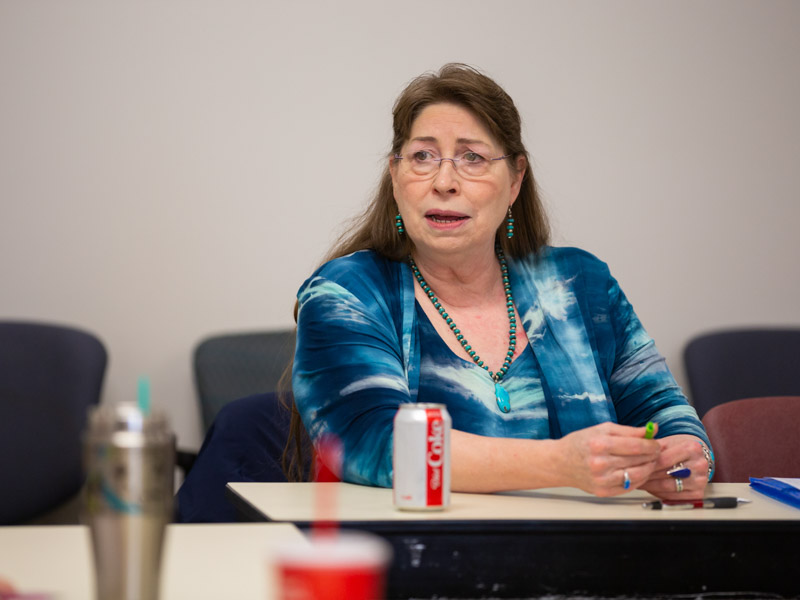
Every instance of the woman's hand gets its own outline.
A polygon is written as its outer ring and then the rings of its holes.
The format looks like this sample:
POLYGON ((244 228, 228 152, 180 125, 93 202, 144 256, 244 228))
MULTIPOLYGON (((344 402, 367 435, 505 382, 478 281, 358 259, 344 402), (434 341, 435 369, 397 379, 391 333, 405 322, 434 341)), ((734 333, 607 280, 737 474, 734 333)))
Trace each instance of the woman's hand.
POLYGON ((705 458, 702 447, 697 437, 690 435, 674 435, 657 440, 660 446, 660 455, 653 471, 641 488, 658 497, 665 500, 685 500, 698 499, 703 497, 708 477, 708 463, 705 458), (667 474, 667 471, 680 464, 691 470, 691 474, 685 478, 677 479, 667 474))
POLYGON ((571 433, 558 441, 562 444, 563 472, 568 475, 563 485, 576 487, 598 496, 615 496, 643 486, 652 481, 657 469, 662 463, 661 455, 662 446, 659 441, 645 439, 645 427, 636 428, 607 422, 571 433))

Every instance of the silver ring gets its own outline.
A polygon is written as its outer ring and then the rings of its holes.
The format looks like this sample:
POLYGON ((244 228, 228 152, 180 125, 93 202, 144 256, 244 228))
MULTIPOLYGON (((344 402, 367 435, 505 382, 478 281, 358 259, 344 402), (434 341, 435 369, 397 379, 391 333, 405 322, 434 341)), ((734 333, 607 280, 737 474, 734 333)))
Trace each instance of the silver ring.
POLYGON ((631 484, 631 480, 629 475, 627 471, 623 471, 623 488, 626 490, 630 489, 631 484))
POLYGON ((678 478, 675 478, 676 491, 679 493, 683 491, 684 488, 682 479, 678 478))

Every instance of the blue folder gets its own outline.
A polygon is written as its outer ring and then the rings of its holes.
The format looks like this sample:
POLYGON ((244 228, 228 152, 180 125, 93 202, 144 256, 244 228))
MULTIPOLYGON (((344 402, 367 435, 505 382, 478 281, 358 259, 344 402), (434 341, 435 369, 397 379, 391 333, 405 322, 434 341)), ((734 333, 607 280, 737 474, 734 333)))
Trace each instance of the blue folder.
POLYGON ((800 509, 800 488, 780 480, 768 477, 762 478, 758 478, 750 477, 750 486, 755 490, 770 497, 800 509))

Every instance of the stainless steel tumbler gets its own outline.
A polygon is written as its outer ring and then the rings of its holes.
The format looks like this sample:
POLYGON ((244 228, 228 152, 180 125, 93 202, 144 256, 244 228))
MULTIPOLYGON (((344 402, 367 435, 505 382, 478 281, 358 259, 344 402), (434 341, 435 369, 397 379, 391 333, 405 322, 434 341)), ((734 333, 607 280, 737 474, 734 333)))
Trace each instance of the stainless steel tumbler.
POLYGON ((172 520, 175 449, 175 437, 164 414, 157 411, 146 414, 134 403, 121 403, 114 405, 100 405, 91 412, 84 444, 87 478, 85 489, 84 517, 91 530, 96 580, 97 600, 158 600, 162 550, 166 525, 172 520))

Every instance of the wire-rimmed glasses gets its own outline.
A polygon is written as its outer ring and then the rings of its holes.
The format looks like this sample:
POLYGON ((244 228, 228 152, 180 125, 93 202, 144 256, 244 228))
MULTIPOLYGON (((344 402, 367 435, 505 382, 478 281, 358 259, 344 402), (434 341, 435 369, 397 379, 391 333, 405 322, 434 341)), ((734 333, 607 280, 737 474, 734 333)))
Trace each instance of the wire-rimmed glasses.
POLYGON ((467 151, 451 158, 438 157, 430 151, 422 150, 403 156, 395 153, 394 160, 405 160, 404 165, 417 176, 424 177, 432 175, 440 168, 443 161, 450 161, 459 174, 468 178, 478 178, 486 175, 494 161, 499 161, 507 158, 512 155, 505 155, 494 158, 487 158, 473 151, 467 151))

